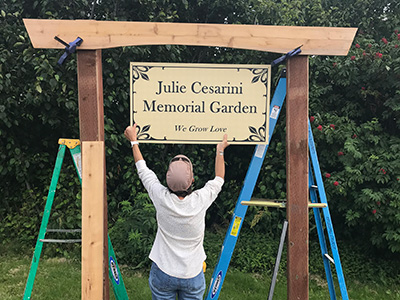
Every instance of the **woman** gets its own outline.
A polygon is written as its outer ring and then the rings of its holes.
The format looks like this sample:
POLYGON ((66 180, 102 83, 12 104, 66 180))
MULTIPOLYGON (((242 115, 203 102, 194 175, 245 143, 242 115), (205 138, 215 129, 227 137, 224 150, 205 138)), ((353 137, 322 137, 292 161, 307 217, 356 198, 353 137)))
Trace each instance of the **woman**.
POLYGON ((149 256, 153 263, 150 272, 149 283, 153 300, 164 299, 175 300, 177 295, 179 300, 190 299, 202 299, 206 287, 203 269, 203 263, 206 257, 203 245, 206 211, 217 197, 223 185, 225 172, 224 153, 225 148, 229 146, 226 133, 216 148, 215 169, 215 178, 207 182, 203 188, 193 191, 191 187, 194 180, 192 163, 185 155, 176 155, 170 162, 166 177, 168 188, 162 185, 153 171, 147 167, 139 148, 136 130, 136 124, 127 127, 124 133, 127 139, 131 142, 133 154, 139 177, 147 191, 156 209, 158 229, 152 249, 149 256))

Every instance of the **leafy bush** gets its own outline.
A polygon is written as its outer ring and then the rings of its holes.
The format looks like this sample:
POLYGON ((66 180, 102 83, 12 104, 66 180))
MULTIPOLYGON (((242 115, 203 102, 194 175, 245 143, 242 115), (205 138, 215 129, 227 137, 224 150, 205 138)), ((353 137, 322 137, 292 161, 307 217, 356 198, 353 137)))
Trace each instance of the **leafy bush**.
POLYGON ((138 193, 133 204, 129 201, 124 201, 120 203, 120 214, 109 234, 113 242, 113 247, 118 250, 118 258, 124 262, 129 262, 130 266, 134 268, 140 268, 147 267, 151 264, 147 257, 150 252, 157 228, 157 224, 155 216, 155 210, 153 205, 147 194, 142 193, 138 193))
POLYGON ((311 107, 314 133, 331 206, 337 209, 336 214, 343 215, 347 228, 341 227, 347 234, 366 239, 379 248, 387 248, 394 252, 400 251, 400 215, 397 211, 400 204, 400 196, 398 192, 400 185, 399 136, 395 134, 400 128, 400 70, 398 66, 400 51, 398 47, 400 36, 395 30, 389 38, 382 38, 376 42, 367 35, 359 35, 348 56, 343 58, 315 59, 312 63, 316 75, 313 79, 314 90, 311 107))
MULTIPOLYGON (((351 1, 209 1, 182 1, 160 0, 133 1, 34 1, 2 1, 0 8, 0 166, 2 198, 0 208, 0 238, 5 243, 16 237, 22 242, 33 247, 38 230, 57 149, 57 141, 59 137, 77 138, 79 134, 75 56, 70 57, 62 68, 56 65, 61 51, 32 49, 22 21, 22 17, 69 19, 93 17, 98 20, 123 20, 173 22, 189 22, 332 26, 353 26, 361 28, 348 57, 310 57, 310 109, 314 120, 312 124, 331 209, 338 235, 358 241, 370 241, 374 246, 398 253, 400 249, 398 180, 400 176, 398 136, 400 103, 399 34, 395 30, 399 25, 400 7, 387 0, 351 1)), ((154 216, 135 171, 130 149, 122 135, 129 110, 129 78, 128 61, 145 61, 229 63, 268 63, 279 54, 210 47, 168 46, 127 47, 103 50, 103 67, 108 198, 110 234, 119 256, 139 267, 146 259, 154 231, 154 216)), ((253 151, 253 147, 229 147, 226 154, 227 173, 225 186, 216 203, 211 207, 207 216, 207 228, 224 227, 229 221, 253 151)), ((141 148, 151 168, 161 177, 166 172, 166 163, 174 153, 185 153, 194 160, 196 187, 200 187, 213 176, 214 147, 206 145, 146 145, 141 148)), ((255 197, 282 199, 286 197, 284 112, 280 118, 254 193, 255 197)), ((79 224, 80 189, 73 167, 67 166, 62 170, 52 221, 61 227, 72 228, 79 224)), ((274 236, 285 211, 250 208, 244 224, 254 232, 274 236)), ((252 269, 262 269, 270 264, 271 258, 261 256, 253 261, 246 261, 252 269)), ((236 261, 246 264, 245 253, 240 251, 236 261)), ((261 250, 257 245, 249 246, 249 252, 261 250)))

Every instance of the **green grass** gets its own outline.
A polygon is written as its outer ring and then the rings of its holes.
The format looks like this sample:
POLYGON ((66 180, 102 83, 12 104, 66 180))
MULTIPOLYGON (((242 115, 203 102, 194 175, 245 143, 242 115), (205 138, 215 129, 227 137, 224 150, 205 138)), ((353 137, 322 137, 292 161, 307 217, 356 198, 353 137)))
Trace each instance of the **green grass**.
MULTIPOLYGON (((53 258, 51 259, 41 259, 32 295, 32 300, 75 299, 80 299, 80 261, 61 258, 53 258)), ((219 299, 224 300, 244 299, 249 300, 267 299, 271 277, 264 275, 243 273, 232 269, 227 275, 219 299)), ((22 299, 30 265, 31 257, 2 253, 0 257, 0 300, 7 300, 22 299)), ((400 287, 396 285, 386 285, 374 283, 361 283, 354 280, 346 280, 350 299, 371 300, 391 300, 400 299, 400 287)), ((122 266, 123 277, 130 299, 152 299, 148 285, 148 274, 144 272, 134 272, 122 266)), ((329 299, 329 294, 325 279, 316 275, 310 274, 309 300, 329 299)), ((276 286, 274 300, 286 299, 286 278, 281 274, 276 286)), ((209 283, 213 268, 209 268, 206 273, 207 282, 209 283)), ((110 299, 114 299, 112 292, 110 299)))

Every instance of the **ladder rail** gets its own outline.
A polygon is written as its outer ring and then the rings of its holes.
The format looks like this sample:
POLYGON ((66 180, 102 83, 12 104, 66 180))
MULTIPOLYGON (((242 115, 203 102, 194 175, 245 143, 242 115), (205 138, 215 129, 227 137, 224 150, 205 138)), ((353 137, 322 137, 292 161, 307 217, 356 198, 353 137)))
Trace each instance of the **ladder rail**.
MULTIPOLYGON (((327 207, 321 209, 324 217, 325 223, 330 244, 333 258, 335 263, 335 267, 339 285, 339 287, 343 300, 348 300, 349 298, 342 267, 339 254, 337 243, 335 236, 331 217, 328 205, 327 207)), ((309 130, 309 149, 315 180, 318 187, 319 198, 321 203, 327 203, 327 199, 319 163, 311 127, 309 122, 308 132, 309 130)))
MULTIPOLYGON (((235 208, 228 230, 226 234, 218 261, 213 273, 206 296, 206 300, 218 299, 226 274, 243 222, 247 210, 247 206, 241 204, 242 201, 250 199, 254 189, 262 165, 268 148, 269 142, 268 145, 257 145, 254 152, 238 199, 235 208)), ((270 141, 280 113, 286 94, 286 70, 283 70, 271 102, 269 122, 269 141, 270 141)))
POLYGON ((81 147, 82 146, 78 145, 77 146, 71 149, 71 148, 69 149, 72 157, 72 159, 81 185, 82 183, 82 162, 81 151, 81 147))
POLYGON ((61 170, 62 165, 65 154, 66 146, 64 145, 59 145, 58 151, 55 165, 47 198, 44 212, 35 248, 33 257, 24 292, 23 300, 27 300, 31 299, 31 295, 34 283, 43 246, 43 242, 39 241, 44 239, 46 234, 48 224, 51 210, 53 203, 58 181, 61 170))
MULTIPOLYGON (((127 300, 129 299, 123 279, 120 270, 113 247, 111 241, 109 234, 108 237, 108 260, 109 278, 112 284, 112 288, 115 296, 117 300, 127 300)), ((71 154, 76 171, 81 184, 82 184, 82 163, 81 148, 79 144, 74 147, 69 149, 71 154)))
POLYGON ((268 298, 268 300, 272 300, 274 292, 277 279, 281 258, 283 250, 284 242, 285 242, 288 225, 288 221, 284 220, 281 236, 279 245, 278 250, 278 252, 274 268, 273 275, 271 281, 269 293, 268 298))
MULTIPOLYGON (((331 300, 337 300, 336 295, 334 283, 332 273, 331 266, 329 261, 325 255, 328 253, 328 249, 325 236, 320 213, 320 209, 314 208, 313 211, 316 224, 317 230, 323 261, 325 271, 331 300)), ((310 196, 311 202, 315 203, 318 202, 317 194, 315 188, 310 188, 310 196)), ((312 173, 311 161, 309 161, 309 180, 310 186, 315 185, 312 173)))
POLYGON ((109 277, 112 283, 112 288, 116 299, 119 300, 129 300, 123 279, 116 257, 111 241, 109 234, 108 237, 108 255, 109 273, 109 277))

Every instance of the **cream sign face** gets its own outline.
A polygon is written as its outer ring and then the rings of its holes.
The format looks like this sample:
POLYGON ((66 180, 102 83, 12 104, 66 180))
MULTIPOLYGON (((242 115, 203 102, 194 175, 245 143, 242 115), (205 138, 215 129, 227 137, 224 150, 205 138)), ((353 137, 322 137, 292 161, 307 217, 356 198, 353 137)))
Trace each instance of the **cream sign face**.
POLYGON ((138 130, 138 141, 150 143, 182 143, 211 144, 220 142, 226 133, 230 144, 268 144, 270 85, 270 65, 232 65, 145 63, 131 63, 131 123, 136 122, 138 130))

